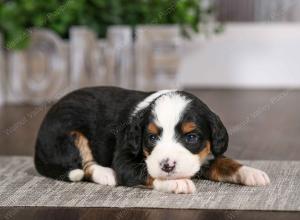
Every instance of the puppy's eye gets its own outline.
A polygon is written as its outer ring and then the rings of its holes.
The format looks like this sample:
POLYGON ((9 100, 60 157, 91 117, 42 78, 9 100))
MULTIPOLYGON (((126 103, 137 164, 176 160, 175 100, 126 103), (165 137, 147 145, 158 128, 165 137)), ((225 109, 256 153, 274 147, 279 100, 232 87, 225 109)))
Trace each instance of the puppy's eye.
POLYGON ((190 144, 196 144, 198 142, 199 138, 196 134, 187 134, 185 137, 185 141, 190 144))
POLYGON ((150 142, 154 142, 158 140, 158 136, 154 134, 150 134, 148 137, 148 138, 150 142))

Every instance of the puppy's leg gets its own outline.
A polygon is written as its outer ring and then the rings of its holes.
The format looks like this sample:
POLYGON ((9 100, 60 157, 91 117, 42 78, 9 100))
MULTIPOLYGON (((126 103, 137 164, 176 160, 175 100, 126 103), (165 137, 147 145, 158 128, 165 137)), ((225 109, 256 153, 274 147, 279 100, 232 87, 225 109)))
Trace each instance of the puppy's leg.
MULTIPOLYGON (((87 180, 88 179, 93 182, 104 185, 108 185, 115 186, 116 184, 116 178, 114 170, 108 167, 104 167, 97 164, 93 157, 87 138, 82 134, 82 133, 74 131, 76 132, 71 132, 71 134, 75 139, 75 145, 79 150, 82 160, 82 164, 84 176, 87 180)), ((80 175, 79 174, 79 170, 74 170, 69 173, 69 178, 73 177, 72 179, 76 180, 76 174, 80 175)))
POLYGON ((153 180, 149 176, 146 165, 143 158, 134 156, 131 151, 127 148, 119 148, 116 152, 114 156, 113 164, 113 168, 116 172, 117 176, 117 181, 119 185, 133 187, 143 187, 152 188, 152 184, 153 180))
POLYGON ((269 184, 270 180, 267 174, 260 170, 246 166, 242 165, 236 161, 229 158, 223 157, 218 157, 208 162, 208 164, 204 166, 201 170, 204 177, 210 180, 223 182, 227 182, 241 184, 251 186, 264 186, 269 184))

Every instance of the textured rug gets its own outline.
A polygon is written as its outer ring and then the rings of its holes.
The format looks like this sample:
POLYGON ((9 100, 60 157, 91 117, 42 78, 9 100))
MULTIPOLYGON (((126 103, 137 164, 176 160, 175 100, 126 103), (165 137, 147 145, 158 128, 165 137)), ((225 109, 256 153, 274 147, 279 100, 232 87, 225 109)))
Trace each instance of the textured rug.
POLYGON ((194 194, 182 195, 169 194, 145 189, 135 188, 103 186, 91 183, 84 182, 80 183, 68 183, 57 181, 40 176, 34 169, 32 158, 28 157, 0 157, 0 207, 7 206, 35 206, 58 207, 134 207, 161 208, 194 209, 223 209, 246 210, 270 210, 293 211, 300 211, 300 162, 292 161, 242 161, 243 163, 266 171, 269 175, 272 182, 270 186, 264 187, 249 187, 224 183, 219 183, 203 180, 196 181, 197 192, 194 194))

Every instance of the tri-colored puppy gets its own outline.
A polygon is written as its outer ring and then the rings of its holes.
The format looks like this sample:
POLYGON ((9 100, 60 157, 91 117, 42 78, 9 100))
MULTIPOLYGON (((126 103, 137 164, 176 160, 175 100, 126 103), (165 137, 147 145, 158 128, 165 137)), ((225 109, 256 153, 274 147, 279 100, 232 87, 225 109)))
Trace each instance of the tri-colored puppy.
POLYGON ((191 193, 196 190, 191 178, 203 178, 215 181, 228 182, 253 186, 262 186, 270 183, 268 176, 262 171, 242 165, 236 161, 222 156, 228 147, 228 135, 226 129, 218 116, 214 113, 201 101, 191 94, 182 91, 166 90, 155 92, 141 92, 112 87, 97 87, 78 90, 64 97, 51 108, 41 126, 36 143, 35 163, 37 171, 45 176, 67 181, 74 181, 89 180, 98 184, 109 185, 137 186, 142 185, 165 192, 184 193, 191 193))

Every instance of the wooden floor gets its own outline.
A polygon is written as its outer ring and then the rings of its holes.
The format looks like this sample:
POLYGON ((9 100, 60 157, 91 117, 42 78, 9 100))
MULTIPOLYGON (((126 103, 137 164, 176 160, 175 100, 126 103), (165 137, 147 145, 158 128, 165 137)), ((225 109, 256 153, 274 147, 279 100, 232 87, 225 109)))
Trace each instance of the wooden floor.
MULTIPOLYGON (((230 136, 230 143, 227 156, 239 159, 266 160, 300 160, 300 91, 289 91, 285 90, 267 91, 211 90, 193 90, 192 92, 202 99, 211 108, 221 117, 229 132, 230 136)), ((75 219, 140 219, 143 217, 147 219, 179 219, 183 218, 194 219, 213 219, 217 218, 233 220, 236 219, 263 219, 267 218, 278 219, 300 219, 300 214, 296 212, 271 212, 249 211, 205 210, 176 210, 154 209, 108 209, 96 208, 91 209, 67 208, 41 208, 20 208, 16 209, 6 208, 0 208, 0 219, 5 216, 13 212, 13 216, 8 219, 34 219, 49 218, 64 219, 69 217, 75 219)), ((40 124, 49 106, 5 106, 0 109, 0 155, 33 155, 35 138, 40 124)))

